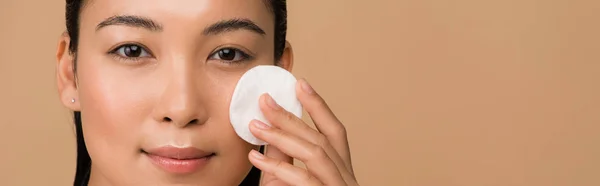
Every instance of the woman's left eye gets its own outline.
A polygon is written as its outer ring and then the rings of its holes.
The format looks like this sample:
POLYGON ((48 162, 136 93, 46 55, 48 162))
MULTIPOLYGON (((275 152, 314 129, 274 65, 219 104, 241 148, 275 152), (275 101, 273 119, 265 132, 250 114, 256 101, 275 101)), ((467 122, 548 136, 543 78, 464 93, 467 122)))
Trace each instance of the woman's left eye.
POLYGON ((217 51, 212 54, 211 55, 209 59, 218 60, 223 61, 227 63, 233 63, 243 61, 249 59, 250 57, 249 55, 238 49, 232 48, 224 48, 217 51))

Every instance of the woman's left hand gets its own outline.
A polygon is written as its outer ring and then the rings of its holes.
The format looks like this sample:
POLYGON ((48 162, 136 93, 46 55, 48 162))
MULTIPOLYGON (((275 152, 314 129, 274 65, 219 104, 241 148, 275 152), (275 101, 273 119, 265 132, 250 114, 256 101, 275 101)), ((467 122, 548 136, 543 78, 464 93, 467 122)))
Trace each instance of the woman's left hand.
POLYGON ((327 185, 332 186, 358 186, 352 167, 349 147, 345 128, 329 108, 326 103, 311 87, 305 80, 299 80, 296 90, 299 101, 312 118, 317 130, 313 129, 299 118, 283 109, 269 96, 265 94, 260 99, 260 107, 263 113, 272 125, 271 127, 257 120, 252 121, 250 129, 254 136, 270 144, 265 156, 254 150, 248 155, 252 164, 263 171, 263 178, 260 185, 267 186, 294 185, 307 186, 327 185), (298 159, 306 165, 307 170, 293 165, 292 158, 298 159))

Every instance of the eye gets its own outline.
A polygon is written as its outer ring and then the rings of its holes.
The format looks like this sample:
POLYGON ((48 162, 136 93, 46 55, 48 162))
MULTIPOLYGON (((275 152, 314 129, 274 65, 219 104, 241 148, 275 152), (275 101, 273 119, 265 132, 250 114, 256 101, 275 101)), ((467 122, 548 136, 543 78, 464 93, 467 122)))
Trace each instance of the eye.
POLYGON ((120 57, 129 59, 132 58, 140 58, 151 57, 150 53, 145 50, 142 46, 134 44, 127 44, 119 47, 112 51, 111 53, 118 55, 120 57))
POLYGON ((215 52, 211 55, 209 59, 224 61, 228 63, 233 63, 242 61, 250 59, 250 55, 238 49, 232 48, 224 48, 215 52))

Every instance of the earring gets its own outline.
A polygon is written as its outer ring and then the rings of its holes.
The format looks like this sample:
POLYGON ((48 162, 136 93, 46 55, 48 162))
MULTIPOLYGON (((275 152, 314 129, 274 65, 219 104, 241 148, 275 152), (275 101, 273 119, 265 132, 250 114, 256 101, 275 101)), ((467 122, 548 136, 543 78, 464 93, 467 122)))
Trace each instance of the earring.
POLYGON ((73 97, 71 100, 71 103, 75 103, 75 99, 73 97))

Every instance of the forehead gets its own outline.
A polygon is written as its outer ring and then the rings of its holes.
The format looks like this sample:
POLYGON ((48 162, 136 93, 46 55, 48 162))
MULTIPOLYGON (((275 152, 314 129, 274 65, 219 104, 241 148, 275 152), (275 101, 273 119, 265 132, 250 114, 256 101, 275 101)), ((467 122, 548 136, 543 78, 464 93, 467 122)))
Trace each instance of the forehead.
POLYGON ((170 29, 178 29, 185 28, 191 30, 195 28, 201 29, 208 25, 225 19, 240 18, 248 19, 256 23, 259 27, 263 28, 268 36, 274 29, 274 19, 269 7, 263 0, 91 0, 82 8, 80 23, 82 30, 90 27, 95 28, 97 24, 101 22, 105 19, 117 15, 133 15, 147 17, 165 26, 165 30, 170 29))

